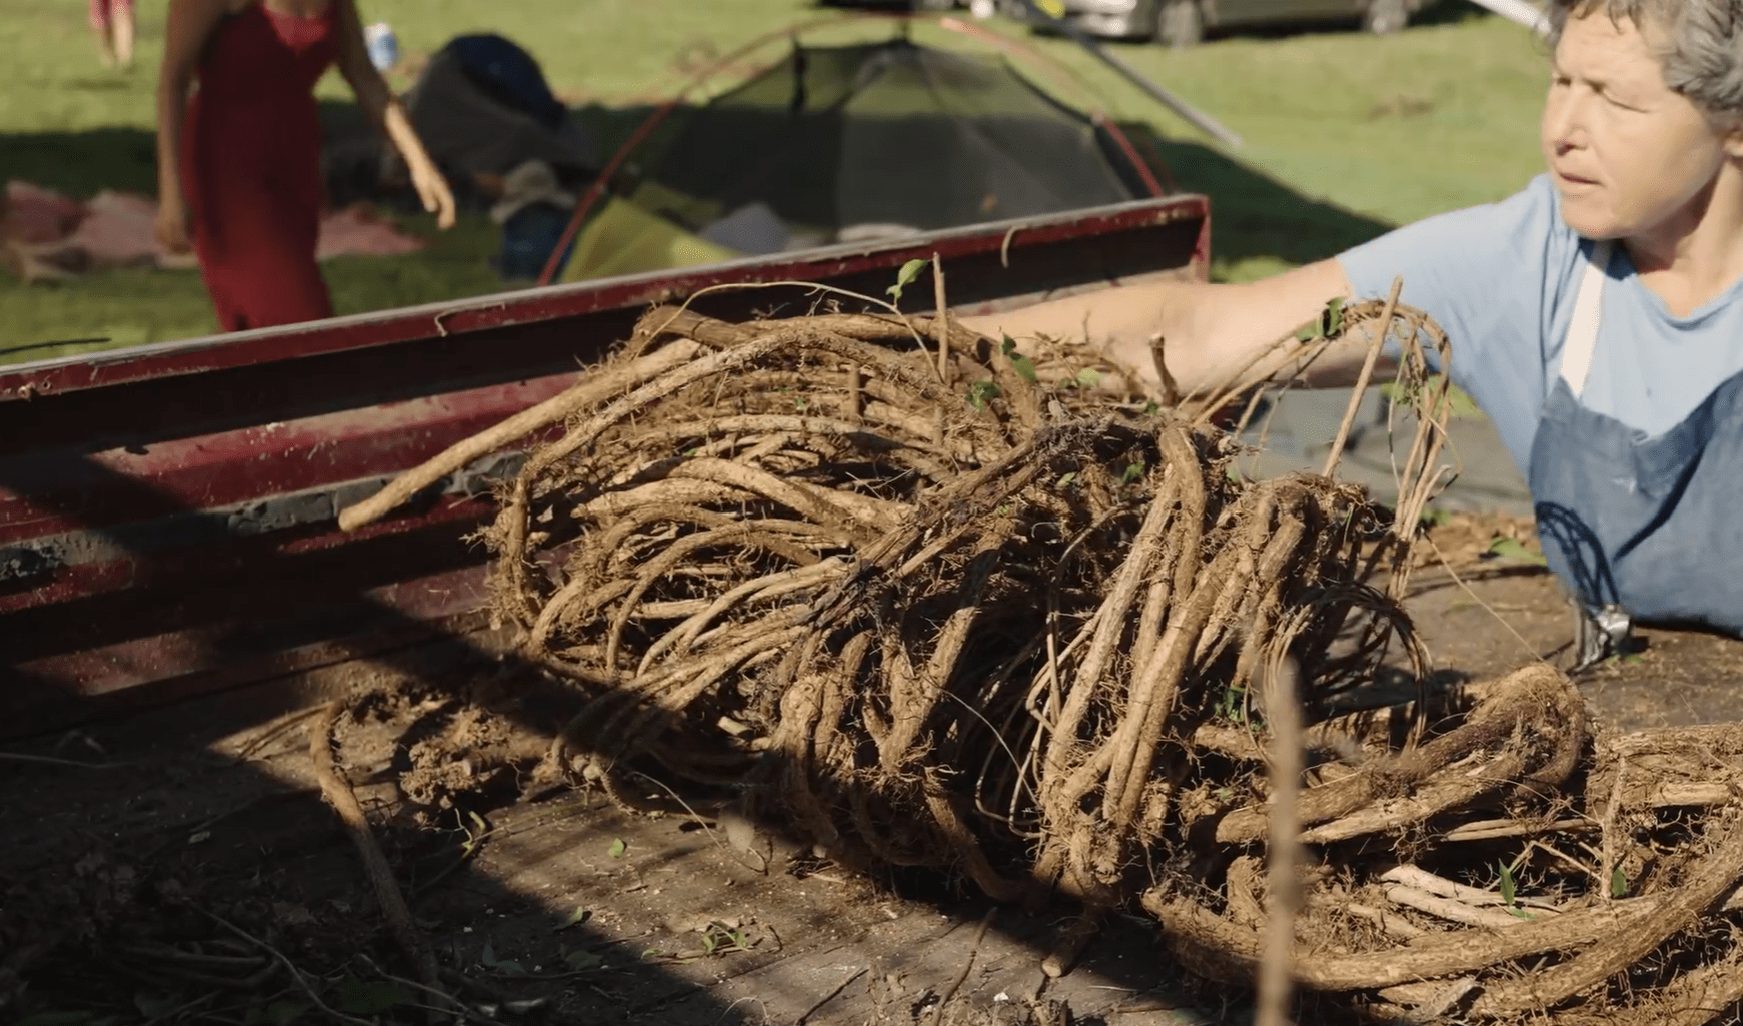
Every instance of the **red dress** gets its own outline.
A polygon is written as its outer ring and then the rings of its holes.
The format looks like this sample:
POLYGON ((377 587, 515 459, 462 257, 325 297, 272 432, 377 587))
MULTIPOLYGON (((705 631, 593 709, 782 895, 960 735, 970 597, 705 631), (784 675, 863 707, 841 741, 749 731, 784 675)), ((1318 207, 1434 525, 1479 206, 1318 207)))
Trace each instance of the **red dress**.
POLYGON ((312 89, 336 57, 336 3, 330 3, 320 15, 302 17, 274 12, 258 1, 221 20, 204 50, 185 125, 181 161, 185 198, 193 218, 193 245, 222 329, 237 330, 330 317, 331 301, 315 259, 323 194, 320 167, 321 133, 312 89))

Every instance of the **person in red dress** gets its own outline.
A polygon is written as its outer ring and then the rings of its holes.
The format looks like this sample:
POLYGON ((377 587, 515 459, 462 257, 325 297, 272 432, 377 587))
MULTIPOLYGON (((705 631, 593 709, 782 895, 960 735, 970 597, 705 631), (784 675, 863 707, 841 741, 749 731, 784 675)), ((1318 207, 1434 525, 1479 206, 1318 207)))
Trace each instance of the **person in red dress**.
POLYGON ((329 293, 315 260, 323 193, 320 166, 321 134, 313 88, 329 66, 336 64, 362 107, 400 153, 423 205, 444 229, 454 222, 454 201, 448 185, 417 138, 404 109, 370 61, 355 0, 170 0, 163 60, 157 94, 159 199, 156 236, 169 253, 195 252, 221 328, 232 331, 317 319, 333 314, 329 293))
POLYGON ((88 11, 91 28, 97 36, 101 58, 105 67, 119 66, 129 70, 133 65, 136 19, 135 0, 89 0, 88 11))

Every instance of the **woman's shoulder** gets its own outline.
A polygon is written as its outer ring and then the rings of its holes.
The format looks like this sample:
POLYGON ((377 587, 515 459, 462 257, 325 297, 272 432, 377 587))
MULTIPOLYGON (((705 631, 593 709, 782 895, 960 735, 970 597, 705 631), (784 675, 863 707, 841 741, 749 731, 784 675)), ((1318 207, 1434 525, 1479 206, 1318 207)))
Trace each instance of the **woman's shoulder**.
POLYGON ((1561 197, 1547 172, 1533 177, 1527 185, 1512 197, 1513 202, 1520 208, 1526 217, 1540 224, 1545 240, 1571 249, 1590 248, 1591 243, 1579 236, 1563 217, 1561 197))
POLYGON ((1394 275, 1403 275, 1407 292, 1415 285, 1443 304, 1490 304, 1500 293, 1529 295, 1533 301, 1554 296, 1568 272, 1578 263, 1582 242, 1561 217, 1559 196, 1547 175, 1537 175, 1510 196, 1424 218, 1339 255, 1357 298, 1384 296, 1394 275))
POLYGON ((1533 246, 1540 244, 1549 249, 1573 251, 1583 242, 1562 217, 1560 196, 1548 173, 1533 176, 1519 191, 1500 200, 1443 215, 1447 218, 1472 222, 1480 231, 1505 235, 1518 243, 1533 246))

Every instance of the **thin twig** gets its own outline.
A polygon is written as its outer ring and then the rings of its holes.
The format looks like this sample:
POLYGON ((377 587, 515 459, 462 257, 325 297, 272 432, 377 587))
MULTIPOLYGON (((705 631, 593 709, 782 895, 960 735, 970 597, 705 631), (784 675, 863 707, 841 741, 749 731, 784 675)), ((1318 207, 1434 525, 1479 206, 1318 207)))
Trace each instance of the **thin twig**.
POLYGON ((1460 825, 1449 830, 1439 836, 1440 841, 1450 843, 1461 843, 1485 841, 1540 834, 1586 831, 1598 828, 1588 819, 1575 819, 1569 818, 1542 823, 1509 819, 1489 820, 1460 825))
POLYGON ((313 716, 320 714, 323 710, 323 706, 314 706, 308 708, 297 710, 282 717, 275 723, 263 729, 247 742, 236 754, 237 759, 247 759, 267 744, 296 725, 313 716))
POLYGON ((309 754, 324 795, 334 809, 358 851, 388 926, 426 986, 440 993, 439 978, 434 957, 424 943, 390 867, 374 837, 365 814, 350 785, 336 766, 332 751, 332 731, 346 704, 345 699, 336 699, 328 705, 309 733, 309 754))
POLYGON ((1380 318, 1378 331, 1371 343, 1362 368, 1354 386, 1344 417, 1327 457, 1321 476, 1331 477, 1337 467, 1387 338, 1398 305, 1403 283, 1402 277, 1396 277, 1380 318))
POLYGON ((1616 897, 1612 884, 1616 866, 1614 837, 1628 763, 1626 756, 1618 758, 1613 787, 1600 826, 1600 841, 1602 852, 1599 886, 1605 903, 1613 901, 1616 897))
POLYGON ((1271 790, 1270 825, 1266 856, 1268 865, 1268 925, 1259 973, 1255 1026, 1284 1026, 1289 1020, 1295 923, 1301 902, 1300 867, 1301 858, 1299 796, 1305 755, 1302 740, 1299 669, 1292 658, 1284 658, 1266 674, 1265 713, 1273 737, 1268 758, 1271 790))
POLYGON ((372 1021, 363 1019, 334 1010, 322 1000, 317 990, 306 980, 301 972, 289 958, 275 948, 215 914, 200 908, 200 913, 235 935, 267 953, 286 969, 292 979, 304 993, 315 1007, 335 1020, 360 1026, 377 1026, 372 1021))
POLYGON ((1344 905, 1344 910, 1352 915, 1374 923, 1382 928, 1387 933, 1406 941, 1420 937, 1428 932, 1395 913, 1375 908, 1365 904, 1352 902, 1344 905))
POLYGON ((942 1018, 945 1007, 954 996, 965 981, 970 973, 975 956, 996 914, 997 907, 993 906, 986 911, 976 931, 961 969, 957 976, 942 992, 935 1009, 937 1016, 942 1018))
POLYGON ((1454 569, 1450 560, 1434 541, 1432 534, 1425 534, 1423 538, 1428 544, 1445 570, 1461 590, 1507 630, 1525 651, 1537 662, 1545 666, 1554 666, 1536 650, 1513 625, 1492 608, 1454 569))
POLYGON ((387 972, 366 955, 359 952, 360 959, 376 974, 386 981, 396 983, 437 998, 443 1002, 445 1007, 435 1008, 424 1006, 426 1010, 440 1014, 450 1014, 456 1012, 466 1019, 477 1021, 490 1026, 504 1026, 500 1022, 468 1007, 448 992, 408 979, 387 972))
MULTIPOLYGON (((1508 904, 1499 893, 1481 888, 1464 885, 1426 871, 1417 866, 1406 864, 1393 867, 1380 874, 1378 881, 1417 889, 1435 895, 1478 907, 1504 906, 1508 904)), ((1547 900, 1518 896, 1515 904, 1554 914, 1559 911, 1555 903, 1547 900)))
POLYGON ((869 967, 860 967, 854 971, 844 980, 806 1010, 795 1022, 795 1026, 805 1026, 809 1018, 838 996, 849 986, 869 971, 869 967))
POLYGON ((217 996, 217 992, 213 991, 200 995, 181 1005, 144 1021, 140 1026, 155 1026, 159 1023, 171 1021, 182 1014, 210 1001, 217 996))
POLYGON ((939 255, 934 251, 931 261, 932 265, 936 314, 934 326, 936 339, 938 346, 937 368, 940 381, 947 390, 952 384, 950 369, 949 322, 944 273, 939 255))
POLYGON ((1062 977, 1073 967, 1090 941, 1099 933, 1103 912, 1100 908, 1090 907, 1085 909, 1084 913, 1070 924, 1041 963, 1044 977, 1051 979, 1062 977))
POLYGON ((1417 888, 1399 885, 1386 888, 1385 897, 1395 904, 1429 914, 1443 920, 1464 925, 1491 928, 1507 928, 1518 925, 1522 920, 1508 912, 1493 906, 1479 907, 1466 904, 1456 899, 1432 894, 1417 888))
POLYGON ((642 771, 631 771, 633 775, 658 787, 669 796, 704 830, 711 842, 725 852, 728 858, 746 868, 767 876, 769 867, 766 862, 760 867, 751 865, 739 857, 739 851, 718 837, 714 829, 707 824, 706 819, 673 789, 662 781, 642 771))
POLYGON ((94 770, 111 770, 125 768, 130 764, 116 762, 94 763, 48 756, 20 753, 0 752, 0 762, 12 762, 94 770))

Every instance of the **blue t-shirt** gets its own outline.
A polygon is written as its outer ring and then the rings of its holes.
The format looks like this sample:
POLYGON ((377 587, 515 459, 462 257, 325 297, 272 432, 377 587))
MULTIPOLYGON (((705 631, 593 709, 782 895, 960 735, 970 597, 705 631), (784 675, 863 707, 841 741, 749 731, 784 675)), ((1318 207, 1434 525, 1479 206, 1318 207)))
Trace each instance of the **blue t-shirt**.
MULTIPOLYGON (((1403 277, 1402 302, 1425 311, 1448 334, 1452 381, 1471 394, 1492 420, 1522 473, 1529 474, 1529 458, 1543 404, 1559 374, 1562 349, 1591 242, 1580 239, 1559 215, 1559 197, 1547 175, 1535 178, 1522 192, 1500 202, 1436 216, 1394 231, 1337 257, 1357 299, 1385 299, 1396 276, 1403 277)), ((1674 317, 1659 298, 1642 285, 1624 248, 1618 246, 1604 290, 1596 349, 1581 401, 1588 408, 1609 415, 1646 436, 1658 435, 1681 422, 1721 384, 1743 370, 1743 280, 1687 317, 1674 317)))

